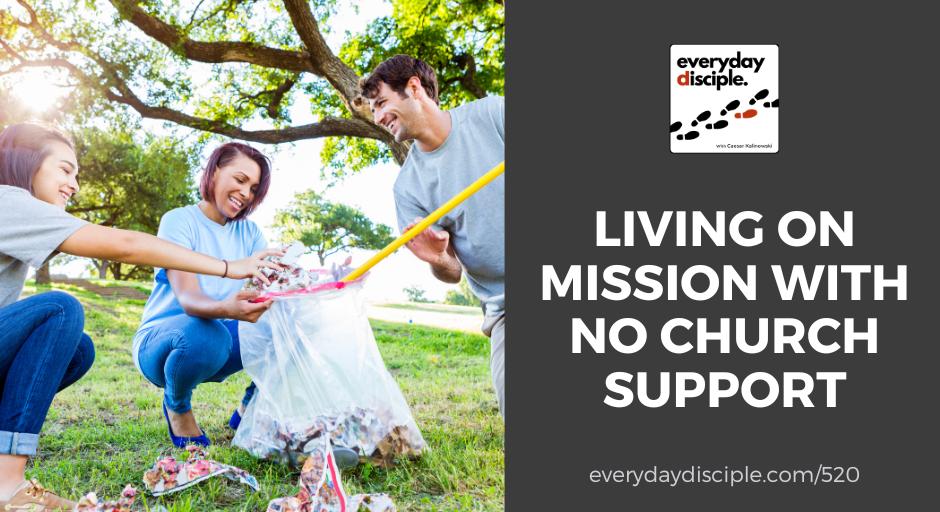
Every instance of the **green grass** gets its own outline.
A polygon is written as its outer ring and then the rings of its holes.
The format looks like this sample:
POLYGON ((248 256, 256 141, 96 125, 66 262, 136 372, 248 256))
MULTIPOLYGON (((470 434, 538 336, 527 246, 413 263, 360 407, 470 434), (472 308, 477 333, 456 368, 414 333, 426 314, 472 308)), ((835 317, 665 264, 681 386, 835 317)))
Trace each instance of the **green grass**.
MULTIPOLYGON (((390 469, 366 465, 343 473, 344 486, 350 494, 362 492, 389 492, 400 510, 502 510, 504 494, 503 427, 488 374, 488 339, 479 335, 384 322, 372 322, 384 360, 406 396, 430 450, 417 461, 405 461, 390 469)), ((136 371, 130 355, 131 341, 141 314, 143 301, 106 299, 77 287, 56 284, 52 287, 72 293, 85 305, 87 331, 94 339, 98 357, 88 375, 55 398, 40 439, 40 451, 26 472, 49 488, 74 499, 91 490, 104 497, 117 497, 128 482, 143 490, 142 475, 160 455, 171 450, 160 408, 162 393, 136 371)), ((193 401, 196 417, 213 442, 210 458, 245 469, 258 478, 262 489, 255 494, 221 476, 164 498, 145 497, 148 507, 159 502, 171 511, 264 510, 270 499, 296 494, 297 473, 281 465, 255 459, 243 450, 230 446, 233 434, 225 425, 249 378, 241 372, 222 383, 206 383, 197 388, 193 401)), ((26 293, 38 292, 35 286, 27 286, 26 293)), ((176 457, 184 457, 184 451, 174 450, 176 457)))
POLYGON ((430 312, 441 313, 483 316, 482 308, 478 307, 431 303, 418 303, 408 302, 406 303, 384 303, 374 304, 378 307, 430 312))
POLYGON ((118 281, 110 279, 105 280, 101 279, 88 279, 88 281, 99 286, 108 287, 132 288, 147 294, 151 293, 153 289, 153 281, 118 281))

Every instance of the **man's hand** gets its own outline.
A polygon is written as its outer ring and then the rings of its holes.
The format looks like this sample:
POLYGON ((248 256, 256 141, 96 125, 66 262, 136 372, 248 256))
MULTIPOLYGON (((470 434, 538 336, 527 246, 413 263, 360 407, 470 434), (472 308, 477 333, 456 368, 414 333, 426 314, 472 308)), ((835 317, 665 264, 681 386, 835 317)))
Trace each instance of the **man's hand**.
MULTIPOLYGON (((450 244, 449 243, 450 234, 446 230, 436 231, 429 227, 412 239, 406 245, 411 252, 419 259, 433 265, 441 262, 446 255, 450 244)), ((417 217, 411 224, 405 227, 404 232, 409 231, 423 219, 417 217)))
POLYGON ((231 296, 224 301, 224 305, 226 312, 226 318, 255 323, 260 317, 264 313, 273 305, 274 301, 270 299, 259 303, 254 303, 250 302, 260 294, 256 291, 246 290, 242 290, 231 296))
MULTIPOLYGON (((439 280, 450 283, 459 283, 462 273, 462 268, 450 243, 450 233, 445 230, 436 231, 429 227, 423 231, 405 245, 417 258, 430 264, 434 275, 439 280)), ((411 224, 405 227, 404 232, 408 231, 423 219, 417 217, 411 224)))

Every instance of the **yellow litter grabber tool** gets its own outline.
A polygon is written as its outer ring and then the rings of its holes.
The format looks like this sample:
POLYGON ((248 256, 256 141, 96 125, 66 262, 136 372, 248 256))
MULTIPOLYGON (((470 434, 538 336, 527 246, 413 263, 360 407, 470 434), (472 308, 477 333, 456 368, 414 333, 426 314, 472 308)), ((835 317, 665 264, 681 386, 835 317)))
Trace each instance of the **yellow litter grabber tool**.
POLYGON ((501 162, 492 169, 456 195, 380 251, 362 265, 346 276, 341 280, 345 282, 352 281, 360 277, 381 261, 436 222, 458 205, 474 194, 504 172, 505 162, 501 162))

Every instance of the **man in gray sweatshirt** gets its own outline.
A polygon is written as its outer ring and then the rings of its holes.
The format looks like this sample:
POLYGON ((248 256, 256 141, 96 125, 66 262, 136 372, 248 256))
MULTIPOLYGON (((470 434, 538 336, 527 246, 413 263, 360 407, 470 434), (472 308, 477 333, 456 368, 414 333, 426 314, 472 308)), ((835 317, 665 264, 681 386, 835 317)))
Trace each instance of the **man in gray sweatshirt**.
MULTIPOLYGON (((361 84, 363 96, 368 99, 376 122, 390 131, 397 141, 414 141, 394 186, 398 223, 403 232, 465 188, 504 159, 504 98, 492 96, 471 102, 450 110, 440 109, 436 74, 426 63, 407 55, 397 55, 380 64, 361 84)), ((504 377, 504 281, 505 269, 504 246, 504 178, 500 176, 439 220, 435 227, 427 229, 406 245, 413 254, 429 264, 434 276, 443 282, 458 283, 465 271, 472 291, 483 302, 484 316, 483 331, 491 340, 491 371, 501 413, 505 416, 504 377)))

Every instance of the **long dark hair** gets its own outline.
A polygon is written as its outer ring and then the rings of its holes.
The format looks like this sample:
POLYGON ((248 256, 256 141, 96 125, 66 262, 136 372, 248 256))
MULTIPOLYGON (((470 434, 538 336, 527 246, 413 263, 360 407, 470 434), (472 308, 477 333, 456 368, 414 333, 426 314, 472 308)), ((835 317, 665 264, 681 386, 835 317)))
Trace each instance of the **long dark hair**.
POLYGON ((212 203, 214 194, 214 178, 218 168, 226 165, 240 154, 252 159, 260 168, 260 178, 252 200, 231 220, 237 221, 246 217, 259 206, 267 194, 270 183, 270 160, 258 150, 246 144, 235 142, 228 142, 215 149, 210 156, 203 174, 199 187, 201 198, 212 203))
POLYGON ((33 123, 20 123, 7 126, 0 134, 0 184, 20 187, 32 193, 32 181, 43 161, 51 153, 48 146, 49 142, 57 141, 64 143, 74 150, 74 144, 69 136, 54 127, 33 123))

